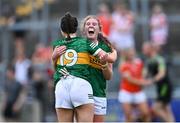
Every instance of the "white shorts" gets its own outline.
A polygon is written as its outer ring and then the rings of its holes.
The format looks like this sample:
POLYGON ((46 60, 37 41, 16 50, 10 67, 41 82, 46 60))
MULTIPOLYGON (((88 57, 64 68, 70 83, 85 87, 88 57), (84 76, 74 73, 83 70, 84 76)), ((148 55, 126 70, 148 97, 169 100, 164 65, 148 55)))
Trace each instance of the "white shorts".
POLYGON ((92 103, 94 103, 93 94, 92 88, 89 82, 81 78, 73 76, 69 75, 71 76, 69 76, 58 81, 57 85, 56 83, 55 94, 55 107, 58 108, 63 108, 72 109, 81 105, 92 103))
POLYGON ((136 93, 132 93, 125 90, 121 90, 120 92, 119 90, 119 97, 118 98, 119 102, 124 103, 129 103, 138 104, 144 102, 146 102, 146 96, 144 92, 142 91, 136 93))
POLYGON ((104 97, 95 97, 94 95, 94 114, 97 115, 106 115, 107 105, 107 99, 104 97))

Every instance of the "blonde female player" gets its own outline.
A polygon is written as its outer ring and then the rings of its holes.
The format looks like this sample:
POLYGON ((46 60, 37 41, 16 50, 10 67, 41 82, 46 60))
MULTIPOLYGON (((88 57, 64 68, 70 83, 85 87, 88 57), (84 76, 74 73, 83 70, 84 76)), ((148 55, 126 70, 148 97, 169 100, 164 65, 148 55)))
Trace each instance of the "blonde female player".
MULTIPOLYGON (((94 103, 94 109, 95 107, 94 116, 94 122, 104 122, 105 117, 107 108, 106 88, 106 80, 110 80, 112 76, 113 73, 112 68, 112 63, 109 63, 102 59, 100 60, 96 59, 98 58, 93 58, 93 56, 91 56, 91 62, 92 66, 90 69, 91 76, 90 80, 91 80, 90 82, 93 89, 94 103)), ((96 16, 91 15, 84 18, 84 20, 82 24, 82 31, 83 35, 99 46, 102 49, 107 52, 109 52, 109 57, 114 61, 116 60, 117 56, 116 50, 111 47, 111 45, 107 39, 102 35, 101 30, 101 26, 100 22, 96 16)))
POLYGON ((73 122, 74 110, 76 111, 77 121, 80 122, 91 122, 93 121, 94 107, 93 102, 94 104, 92 88, 89 82, 90 71, 89 68, 90 64, 89 63, 89 55, 87 54, 93 54, 93 56, 97 56, 96 55, 100 58, 108 60, 109 56, 101 49, 94 43, 91 42, 84 38, 78 37, 77 38, 76 34, 78 23, 76 18, 71 16, 70 14, 66 14, 61 20, 61 28, 62 34, 65 38, 63 39, 54 41, 53 45, 54 51, 52 55, 52 59, 54 64, 55 70, 54 78, 56 83, 55 90, 55 105, 59 123, 60 122, 73 122), (79 93, 80 90, 83 93, 79 93))

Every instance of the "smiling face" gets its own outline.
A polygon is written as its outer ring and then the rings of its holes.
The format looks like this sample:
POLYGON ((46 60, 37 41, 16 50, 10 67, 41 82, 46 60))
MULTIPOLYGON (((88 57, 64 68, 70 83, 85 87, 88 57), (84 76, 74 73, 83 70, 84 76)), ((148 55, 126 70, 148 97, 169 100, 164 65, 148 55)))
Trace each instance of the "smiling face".
POLYGON ((86 37, 92 40, 97 40, 98 33, 100 32, 100 26, 98 20, 94 18, 90 18, 85 21, 84 25, 83 29, 84 28, 83 30, 86 37))

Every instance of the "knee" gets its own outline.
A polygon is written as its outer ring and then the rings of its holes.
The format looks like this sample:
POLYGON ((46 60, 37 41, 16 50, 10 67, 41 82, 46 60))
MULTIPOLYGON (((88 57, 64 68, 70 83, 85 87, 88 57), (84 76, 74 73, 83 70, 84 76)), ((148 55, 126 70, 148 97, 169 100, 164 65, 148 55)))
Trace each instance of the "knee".
POLYGON ((143 117, 144 121, 150 121, 151 120, 151 116, 149 111, 145 111, 141 113, 143 114, 141 116, 143 117))
POLYGON ((150 112, 149 111, 145 111, 141 113, 143 114, 141 115, 146 116, 150 116, 150 112))
POLYGON ((125 114, 126 122, 130 122, 134 121, 134 120, 133 116, 131 112, 126 112, 125 114))

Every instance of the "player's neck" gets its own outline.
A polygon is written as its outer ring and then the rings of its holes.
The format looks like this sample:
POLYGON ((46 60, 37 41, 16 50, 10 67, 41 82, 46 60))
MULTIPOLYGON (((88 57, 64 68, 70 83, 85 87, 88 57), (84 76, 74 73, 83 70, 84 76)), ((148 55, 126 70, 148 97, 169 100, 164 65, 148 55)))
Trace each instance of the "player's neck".
POLYGON ((91 41, 95 43, 98 44, 98 40, 96 39, 97 40, 93 40, 91 41))
POLYGON ((71 38, 77 37, 76 33, 71 33, 73 34, 69 34, 71 38))
POLYGON ((153 58, 158 54, 154 52, 151 54, 151 58, 153 58))

